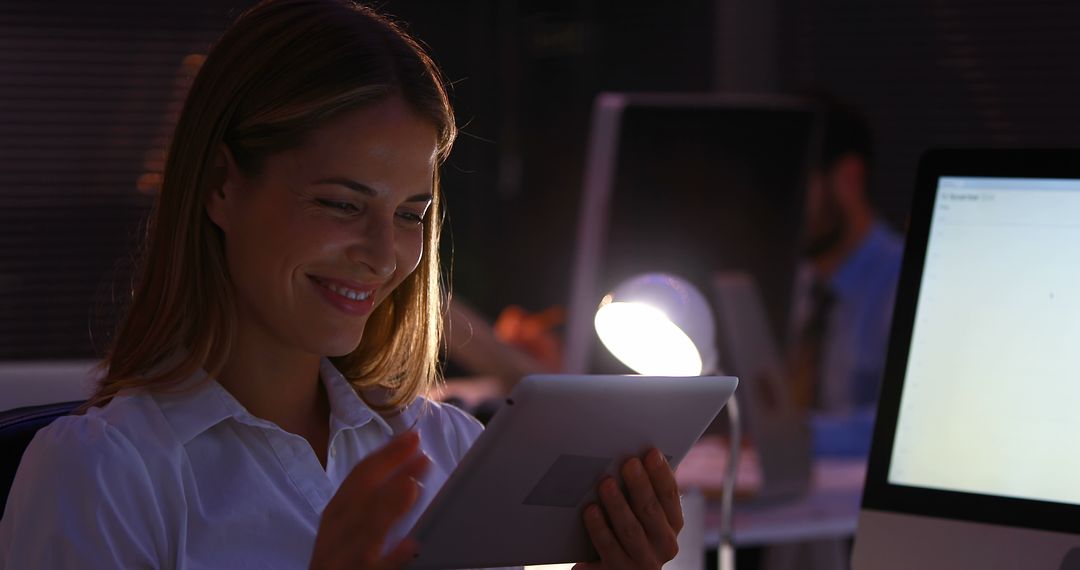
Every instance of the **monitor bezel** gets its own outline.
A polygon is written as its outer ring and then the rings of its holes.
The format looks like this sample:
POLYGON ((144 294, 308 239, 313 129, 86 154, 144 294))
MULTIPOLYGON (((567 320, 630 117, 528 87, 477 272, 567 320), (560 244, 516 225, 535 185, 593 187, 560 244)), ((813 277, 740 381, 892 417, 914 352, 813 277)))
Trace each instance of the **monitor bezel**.
POLYGON ((919 294, 933 208, 941 177, 985 177, 1051 179, 1080 179, 1080 149, 938 149, 924 153, 919 166, 900 278, 898 286, 886 363, 861 508, 1041 530, 1080 534, 1080 505, 915 487, 890 483, 888 478, 917 302, 919 294))

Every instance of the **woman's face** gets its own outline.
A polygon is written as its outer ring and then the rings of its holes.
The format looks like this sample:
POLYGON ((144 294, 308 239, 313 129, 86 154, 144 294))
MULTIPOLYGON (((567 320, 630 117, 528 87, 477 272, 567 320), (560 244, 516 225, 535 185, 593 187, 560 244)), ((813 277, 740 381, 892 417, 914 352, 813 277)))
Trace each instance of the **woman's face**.
POLYGON ((394 98, 348 113, 311 133, 303 146, 269 156, 257 177, 244 177, 227 158, 223 189, 208 196, 207 213, 224 232, 227 262, 236 297, 240 334, 271 349, 294 349, 320 356, 340 356, 351 352, 359 345, 367 318, 417 266, 423 250, 424 221, 430 208, 437 139, 434 125, 412 112, 400 99, 394 98))

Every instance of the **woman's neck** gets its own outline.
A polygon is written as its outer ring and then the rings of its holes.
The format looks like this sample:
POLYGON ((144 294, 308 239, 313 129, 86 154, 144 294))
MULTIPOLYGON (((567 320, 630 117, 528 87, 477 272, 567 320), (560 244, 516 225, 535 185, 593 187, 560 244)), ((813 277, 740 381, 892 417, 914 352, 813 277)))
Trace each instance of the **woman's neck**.
POLYGON ((254 335, 240 333, 231 351, 229 358, 216 380, 242 405, 254 416, 273 422, 287 431, 297 433, 316 423, 328 421, 329 405, 327 394, 319 375, 321 356, 275 347, 267 347, 265 343, 252 342, 254 335))

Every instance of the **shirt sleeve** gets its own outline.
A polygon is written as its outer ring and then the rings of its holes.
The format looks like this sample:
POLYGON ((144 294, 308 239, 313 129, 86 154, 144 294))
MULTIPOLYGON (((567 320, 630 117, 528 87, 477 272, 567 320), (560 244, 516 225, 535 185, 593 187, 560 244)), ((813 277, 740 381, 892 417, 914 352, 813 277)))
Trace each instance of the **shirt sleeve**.
POLYGON ((165 527, 150 475, 142 458, 128 439, 99 417, 67 416, 58 419, 37 433, 22 457, 0 525, 0 569, 121 568, 160 568, 165 566, 165 527))

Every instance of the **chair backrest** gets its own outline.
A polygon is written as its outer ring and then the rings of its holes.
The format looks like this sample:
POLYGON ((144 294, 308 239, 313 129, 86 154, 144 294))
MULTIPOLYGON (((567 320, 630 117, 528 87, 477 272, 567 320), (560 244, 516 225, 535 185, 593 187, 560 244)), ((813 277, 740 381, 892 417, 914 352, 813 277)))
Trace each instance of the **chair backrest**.
POLYGON ((0 413, 0 513, 3 513, 11 486, 23 454, 36 432, 57 418, 66 415, 84 402, 82 401, 68 401, 70 402, 57 403, 18 408, 0 413))
POLYGON ((94 360, 50 360, 48 361, 0 361, 0 412, 33 406, 88 399, 93 392, 96 384, 103 373, 95 367, 100 363, 94 360))

